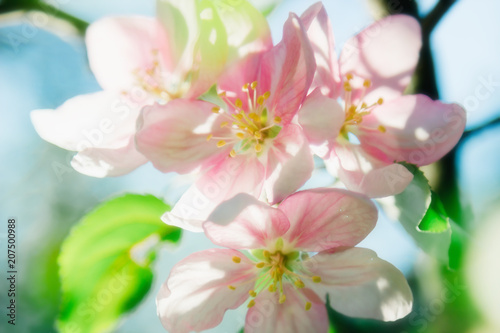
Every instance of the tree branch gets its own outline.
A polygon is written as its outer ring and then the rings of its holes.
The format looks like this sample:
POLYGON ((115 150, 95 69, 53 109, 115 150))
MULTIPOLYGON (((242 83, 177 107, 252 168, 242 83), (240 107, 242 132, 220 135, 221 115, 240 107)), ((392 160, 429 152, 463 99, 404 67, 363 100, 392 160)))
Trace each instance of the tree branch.
POLYGON ((422 25, 423 33, 427 35, 430 35, 436 26, 447 12, 458 0, 440 0, 435 6, 432 10, 425 18, 421 20, 422 25))

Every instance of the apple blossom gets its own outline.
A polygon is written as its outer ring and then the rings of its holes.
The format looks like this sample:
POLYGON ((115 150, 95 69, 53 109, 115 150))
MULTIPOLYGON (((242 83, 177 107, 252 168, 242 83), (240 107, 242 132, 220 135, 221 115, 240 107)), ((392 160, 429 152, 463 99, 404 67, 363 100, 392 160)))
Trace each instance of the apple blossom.
MULTIPOLYGON (((251 55, 228 69, 218 82, 218 95, 208 97, 203 101, 177 100, 167 104, 144 108, 139 119, 136 143, 139 151, 151 161, 160 171, 185 173, 199 170, 203 171, 199 179, 182 197, 171 212, 167 212, 163 218, 166 223, 194 231, 202 231, 201 224, 219 203, 239 193, 249 193, 257 197, 264 193, 265 198, 272 203, 279 202, 302 186, 309 178, 313 169, 313 157, 304 130, 296 121, 296 115, 306 96, 313 77, 315 66, 312 50, 300 20, 295 14, 291 14, 284 27, 283 40, 269 51, 251 55)), ((341 121, 331 125, 330 130, 340 131, 341 121)))
MULTIPOLYGON (((337 61, 334 49, 334 41, 329 21, 323 6, 319 3, 309 8, 301 17, 315 51, 317 69, 311 89, 317 100, 312 106, 324 103, 327 98, 333 101, 342 100, 330 113, 344 112, 340 133, 333 131, 318 138, 308 137, 312 143, 327 145, 331 152, 330 164, 334 166, 335 172, 348 189, 361 192, 371 197, 381 197, 401 193, 412 179, 412 174, 403 166, 394 162, 405 161, 420 166, 432 163, 444 156, 458 141, 465 127, 465 110, 456 104, 445 104, 423 95, 402 96, 409 83, 418 61, 421 44, 420 26, 416 20, 407 15, 392 15, 374 23, 349 40, 345 45, 337 61)), ((300 123, 308 123, 310 118, 314 119, 325 117, 326 112, 319 108, 304 105, 299 116, 300 123)))
POLYGON ((391 321, 404 317, 410 312, 412 304, 412 294, 402 273, 389 263, 377 257, 373 251, 354 247, 374 228, 377 218, 377 210, 368 198, 354 193, 338 189, 315 189, 295 193, 287 198, 276 208, 263 203, 248 194, 240 194, 218 206, 203 226, 205 233, 214 243, 228 249, 213 249, 194 253, 180 262, 172 269, 169 277, 160 290, 157 297, 157 310, 163 325, 171 333, 181 333, 204 330, 217 326, 221 321, 226 310, 237 308, 249 300, 244 332, 327 332, 329 325, 325 304, 328 294, 331 307, 345 315, 391 321))
POLYGON ((86 42, 90 66, 103 91, 74 97, 55 110, 36 110, 32 112, 31 119, 39 135, 44 139, 65 149, 78 152, 70 164, 78 171, 94 177, 117 176, 127 173, 146 162, 146 158, 136 150, 134 140, 137 118, 141 108, 155 102, 164 103, 177 98, 196 98, 210 87, 227 65, 249 53, 261 51, 272 46, 269 30, 265 18, 244 0, 228 5, 225 1, 203 2, 192 0, 183 1, 157 0, 157 18, 136 16, 110 17, 99 20, 88 27, 86 34, 86 42))

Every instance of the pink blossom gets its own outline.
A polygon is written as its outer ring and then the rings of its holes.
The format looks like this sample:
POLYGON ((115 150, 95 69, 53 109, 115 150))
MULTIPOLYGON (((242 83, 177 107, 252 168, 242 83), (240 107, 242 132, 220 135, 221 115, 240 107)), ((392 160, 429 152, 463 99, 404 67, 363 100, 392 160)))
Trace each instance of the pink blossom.
POLYGON ((269 51, 252 55, 230 68, 218 83, 219 92, 210 97, 213 104, 205 101, 176 100, 164 105, 159 104, 144 109, 138 122, 139 129, 136 136, 137 147, 160 171, 184 173, 201 170, 202 174, 196 182, 182 197, 171 212, 166 213, 163 218, 165 222, 195 231, 202 231, 201 224, 219 203, 239 193, 249 193, 259 198, 261 192, 270 203, 277 203, 295 191, 308 180, 313 169, 313 158, 306 135, 296 120, 296 115, 308 92, 315 68, 312 50, 300 20, 295 14, 291 14, 284 27, 283 40, 269 51))
POLYGON ((331 307, 345 315, 391 321, 404 317, 411 311, 412 295, 404 276, 394 266, 379 258, 371 250, 353 247, 363 239, 374 227, 377 219, 377 210, 368 198, 347 191, 336 189, 314 189, 295 193, 287 198, 276 208, 267 205, 247 194, 240 194, 220 205, 203 225, 204 232, 214 243, 228 249, 213 249, 194 253, 180 262, 172 269, 169 277, 161 288, 157 297, 157 310, 163 325, 169 332, 180 333, 205 330, 217 326, 221 321, 226 310, 237 308, 249 300, 244 332, 327 332, 329 325, 325 304, 328 294, 331 307))
POLYGON ((45 140, 68 150, 77 152, 71 163, 77 171, 94 177, 117 176, 130 172, 148 160, 136 150, 134 139, 137 118, 142 107, 155 103, 164 103, 177 98, 196 98, 212 85, 228 63, 249 53, 261 51, 272 46, 268 27, 264 17, 243 0, 230 8, 220 8, 208 2, 202 4, 193 0, 182 1, 158 0, 157 19, 138 16, 104 18, 90 25, 86 33, 86 42, 90 67, 103 91, 74 97, 55 110, 36 110, 32 112, 31 119, 39 135, 45 140))
MULTIPOLYGON (((403 166, 394 162, 405 161, 420 166, 432 163, 444 156, 457 143, 465 127, 465 110, 456 104, 445 104, 423 95, 403 96, 417 64, 421 45, 421 35, 419 23, 411 17, 403 15, 392 15, 372 24, 346 43, 338 61, 334 49, 334 40, 329 20, 321 3, 311 6, 301 17, 308 32, 315 54, 317 69, 310 93, 318 99, 328 99, 336 106, 330 111, 342 119, 340 134, 334 130, 319 137, 308 137, 312 143, 326 144, 327 150, 323 150, 323 154, 331 153, 329 162, 334 165, 337 175, 348 189, 361 192, 371 197, 381 197, 401 193, 412 179, 412 174, 403 166), (340 98, 342 103, 336 102, 340 98)), ((314 107, 303 107, 299 116, 300 123, 308 123, 326 112, 314 107)))

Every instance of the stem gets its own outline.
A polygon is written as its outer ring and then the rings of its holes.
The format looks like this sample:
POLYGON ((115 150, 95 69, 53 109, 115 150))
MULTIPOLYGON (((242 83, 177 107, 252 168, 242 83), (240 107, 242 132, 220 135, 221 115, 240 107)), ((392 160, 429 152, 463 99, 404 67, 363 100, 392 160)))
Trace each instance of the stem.
POLYGON ((73 25, 77 29, 79 33, 83 35, 85 31, 89 24, 86 22, 72 15, 60 10, 52 5, 39 0, 4 0, 0 5, 0 13, 5 13, 20 10, 25 11, 36 10, 41 11, 49 15, 63 20, 73 25))
POLYGON ((440 0, 432 10, 422 21, 422 25, 423 31, 429 35, 433 31, 435 27, 452 6, 456 3, 456 0, 440 0))

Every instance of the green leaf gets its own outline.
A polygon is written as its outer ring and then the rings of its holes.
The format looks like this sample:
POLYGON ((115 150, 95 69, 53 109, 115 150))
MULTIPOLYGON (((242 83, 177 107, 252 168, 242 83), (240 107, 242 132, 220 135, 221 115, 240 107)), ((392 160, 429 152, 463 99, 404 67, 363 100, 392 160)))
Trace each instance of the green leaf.
POLYGON ((450 221, 446 213, 443 205, 439 197, 436 193, 431 190, 431 202, 429 207, 425 215, 420 223, 417 228, 422 231, 433 232, 437 233, 447 231, 450 227, 450 221))
POLYGON ((408 164, 402 163, 406 167, 413 173, 414 177, 412 181, 404 191, 394 197, 394 202, 391 203, 387 200, 382 200, 381 202, 387 215, 393 219, 398 220, 420 248, 428 254, 436 258, 447 265, 450 264, 449 252, 451 243, 451 237, 452 231, 450 225, 450 220, 445 212, 437 194, 433 193, 430 188, 428 181, 424 175, 416 166, 408 164))
POLYGON ((250 0, 249 2, 259 10, 263 15, 267 16, 283 1, 281 0, 250 0))
POLYGON ((279 126, 273 126, 273 127, 269 129, 267 137, 268 136, 270 138, 274 138, 278 136, 282 128, 279 126))
POLYGON ((137 306, 150 289, 153 277, 150 265, 154 261, 156 246, 162 241, 177 243, 181 234, 180 229, 164 224, 159 217, 170 208, 162 201, 151 195, 144 195, 127 194, 104 203, 86 215, 74 228, 63 244, 59 258, 60 274, 62 289, 62 301, 57 325, 60 332, 81 332, 92 333, 112 331, 120 316, 137 306))
POLYGON ((224 101, 218 94, 216 85, 214 83, 208 91, 199 97, 199 99, 213 104, 225 110, 227 109, 227 105, 224 101))

